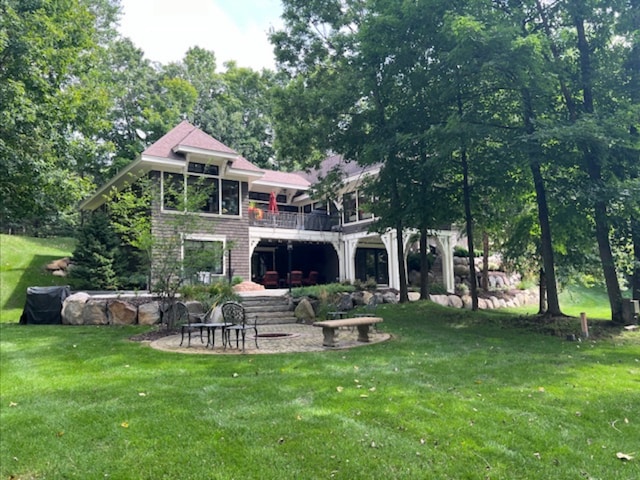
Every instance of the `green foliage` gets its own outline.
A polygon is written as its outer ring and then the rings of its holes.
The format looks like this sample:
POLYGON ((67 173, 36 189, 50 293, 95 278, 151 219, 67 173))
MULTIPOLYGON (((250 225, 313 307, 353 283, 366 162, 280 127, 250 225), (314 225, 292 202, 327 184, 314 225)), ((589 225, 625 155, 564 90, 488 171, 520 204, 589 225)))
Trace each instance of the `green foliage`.
POLYGON ((454 245, 454 250, 453 255, 456 257, 462 257, 466 258, 469 257, 469 251, 465 248, 458 245, 456 245, 455 247, 454 245))
POLYGON ((95 211, 88 216, 83 226, 79 228, 76 248, 73 254, 73 266, 69 274, 69 280, 74 288, 78 289, 101 290, 114 290, 118 288, 118 274, 122 272, 119 263, 123 260, 119 249, 120 242, 118 237, 112 229, 106 214, 100 211, 95 211))
POLYGON ((355 286, 339 283, 330 283, 332 284, 315 285, 296 288, 292 289, 292 296, 295 298, 306 296, 320 299, 323 298, 327 298, 336 293, 341 293, 352 292, 356 290, 355 286))
POLYGON ((193 284, 181 286, 178 291, 182 298, 189 300, 195 300, 200 302, 208 309, 212 306, 214 306, 226 301, 242 301, 241 297, 233 291, 233 286, 224 280, 220 280, 207 285, 201 284, 193 284))

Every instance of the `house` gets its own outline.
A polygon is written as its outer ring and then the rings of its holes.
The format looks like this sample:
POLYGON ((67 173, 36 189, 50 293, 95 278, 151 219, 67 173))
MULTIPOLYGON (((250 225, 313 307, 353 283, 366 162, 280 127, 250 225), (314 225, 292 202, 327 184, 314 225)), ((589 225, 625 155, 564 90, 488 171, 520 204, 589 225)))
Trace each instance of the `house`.
MULTIPOLYGON (((198 273, 199 280, 205 282, 234 275, 261 283, 267 272, 277 272, 278 285, 286 286, 289 271, 301 271, 306 278, 312 270, 320 283, 374 279, 377 283, 399 288, 399 260, 396 253, 396 232, 391 230, 383 234, 369 233, 367 228, 373 220, 372 215, 358 206, 365 200, 358 191, 366 176, 378 174, 378 167, 362 168, 337 156, 326 158, 319 170, 309 173, 288 173, 259 168, 233 150, 184 120, 143 152, 140 157, 125 168, 80 205, 82 210, 95 210, 105 203, 105 194, 113 188, 122 188, 136 178, 147 175, 160 186, 160 197, 151 210, 153 234, 161 234, 168 218, 176 213, 175 202, 176 191, 182 195, 189 186, 205 189, 207 200, 202 204, 200 214, 203 224, 198 231, 185 235, 180 255, 184 258, 193 251, 210 251, 212 257, 207 268, 198 273), (335 168, 341 172, 343 179, 342 186, 334 196, 338 201, 318 200, 310 196, 311 185, 335 168), (231 245, 231 255, 223 255, 223 250, 231 245)), ((452 247, 454 233, 448 229, 431 233, 442 259, 442 281, 448 291, 454 291, 452 247)), ((404 232, 404 241, 407 246, 411 232, 404 232)))

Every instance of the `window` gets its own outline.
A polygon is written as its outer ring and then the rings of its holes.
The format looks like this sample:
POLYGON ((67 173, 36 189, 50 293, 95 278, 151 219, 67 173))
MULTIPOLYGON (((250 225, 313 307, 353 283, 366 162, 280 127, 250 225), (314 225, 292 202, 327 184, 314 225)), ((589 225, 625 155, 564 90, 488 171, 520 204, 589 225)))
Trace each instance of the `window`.
POLYGON ((219 198, 218 179, 214 178, 190 175, 187 180, 188 190, 188 195, 192 198, 197 195, 199 204, 197 208, 200 212, 218 214, 219 212, 219 198))
POLYGON ((350 223, 363 220, 371 219, 374 215, 372 213, 365 210, 367 205, 372 201, 360 192, 350 192, 343 195, 344 223, 350 223))
POLYGON ((239 187, 239 182, 228 180, 222 180, 222 215, 239 215, 240 196, 239 187))
POLYGON ((356 197, 354 192, 350 192, 343 195, 344 223, 350 223, 354 222, 358 220, 357 216, 357 212, 356 197))
POLYGON ((164 210, 178 210, 183 203, 184 185, 184 178, 182 174, 176 174, 164 172, 162 184, 163 198, 162 206, 164 210))
MULTIPOLYGON (((190 162, 186 169, 193 174, 187 175, 187 200, 193 200, 193 195, 197 195, 199 206, 195 206, 195 210, 210 214, 236 216, 240 216, 240 182, 232 180, 223 180, 217 177, 219 170, 218 166, 199 163, 190 162)), ((164 172, 162 176, 162 209, 174 211, 183 209, 185 192, 184 175, 180 174, 164 172)))
POLYGON ((183 266, 185 277, 193 283, 198 283, 209 284, 216 277, 224 274, 223 264, 224 242, 216 240, 184 240, 183 266))

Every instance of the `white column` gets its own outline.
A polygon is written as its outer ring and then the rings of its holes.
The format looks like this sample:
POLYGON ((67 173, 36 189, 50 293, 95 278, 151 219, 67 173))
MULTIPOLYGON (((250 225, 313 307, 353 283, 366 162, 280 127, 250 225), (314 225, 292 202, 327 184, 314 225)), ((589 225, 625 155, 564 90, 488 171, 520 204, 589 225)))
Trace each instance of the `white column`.
POLYGON ((455 281, 453 259, 453 254, 451 238, 454 232, 436 231, 435 235, 441 247, 442 258, 443 278, 444 286, 448 293, 453 293, 455 290, 455 281))

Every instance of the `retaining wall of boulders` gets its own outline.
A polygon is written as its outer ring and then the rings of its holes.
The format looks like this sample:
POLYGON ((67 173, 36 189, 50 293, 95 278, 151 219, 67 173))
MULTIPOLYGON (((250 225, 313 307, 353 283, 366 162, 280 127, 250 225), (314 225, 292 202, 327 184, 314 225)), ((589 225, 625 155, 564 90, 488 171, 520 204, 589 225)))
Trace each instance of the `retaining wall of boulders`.
MULTIPOLYGON (((356 308, 384 304, 393 304, 398 303, 398 292, 392 289, 374 292, 360 291, 336 294, 330 302, 330 310, 342 312, 348 312, 356 308)), ((486 295, 482 298, 478 298, 478 308, 482 310, 522 306, 538 303, 538 295, 536 290, 497 290, 486 295)), ((317 299, 309 297, 301 297, 293 300, 295 309, 294 313, 299 322, 311 322, 315 320, 320 310, 321 302, 317 299)), ((446 307, 472 309, 472 299, 470 295, 445 294, 446 295, 430 295, 430 300, 446 307)), ((419 301, 419 294, 415 292, 409 292, 409 301, 419 301)))
POLYGON ((62 311, 62 323, 69 325, 151 325, 159 323, 161 319, 160 303, 156 296, 146 295, 91 295, 85 292, 78 292, 71 295, 64 300, 62 311))

